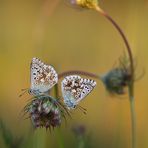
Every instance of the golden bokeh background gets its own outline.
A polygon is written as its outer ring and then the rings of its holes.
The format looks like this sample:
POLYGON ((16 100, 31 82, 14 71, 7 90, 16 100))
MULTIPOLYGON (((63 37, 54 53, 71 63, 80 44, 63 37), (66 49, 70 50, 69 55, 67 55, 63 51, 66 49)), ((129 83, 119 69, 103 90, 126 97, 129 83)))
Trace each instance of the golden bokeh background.
MULTIPOLYGON (((116 61, 123 53, 125 46, 121 38, 118 33, 110 23, 102 16, 98 13, 92 10, 83 10, 69 5, 68 1, 64 0, 0 0, 0 72, 0 117, 15 136, 26 135, 29 133, 31 124, 29 120, 25 120, 20 117, 20 113, 23 107, 30 96, 27 94, 21 98, 18 97, 21 89, 30 86, 30 72, 29 68, 32 57, 38 57, 47 63, 52 64, 59 73, 70 70, 80 70, 92 72, 98 74, 102 74, 111 69, 116 61)), ((63 123, 61 130, 63 136, 64 142, 68 147, 75 139, 71 131, 72 126, 82 124, 86 126, 86 130, 91 134, 94 147, 109 148, 130 148, 131 134, 131 127, 129 101, 126 96, 114 98, 110 97, 106 91, 102 83, 98 81, 98 85, 95 89, 80 105, 87 109, 87 114, 85 115, 81 112, 77 110, 72 113, 72 119, 68 119, 66 125, 63 123)), ((148 56, 148 0, 126 0, 122 1, 112 0, 104 0, 100 2, 100 6, 110 14, 118 23, 125 32, 131 45, 137 64, 136 73, 138 78, 141 74, 143 69, 148 70, 148 64, 147 60, 148 56)), ((147 148, 148 146, 148 86, 148 77, 146 72, 143 78, 136 82, 135 91, 137 122, 137 142, 138 148, 147 148)), ((29 147, 33 148, 56 147, 56 131, 51 133, 43 129, 38 129, 29 139, 30 145, 29 147)), ((0 146, 6 148, 1 135, 0 138, 0 146)))

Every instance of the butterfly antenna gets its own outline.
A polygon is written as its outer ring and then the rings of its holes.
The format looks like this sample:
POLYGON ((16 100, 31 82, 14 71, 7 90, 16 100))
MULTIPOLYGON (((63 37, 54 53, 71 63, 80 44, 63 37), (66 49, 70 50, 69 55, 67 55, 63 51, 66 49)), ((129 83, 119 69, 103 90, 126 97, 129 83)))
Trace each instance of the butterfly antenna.
POLYGON ((21 97, 28 91, 28 87, 27 89, 23 89, 20 91, 24 91, 18 96, 21 97))
POLYGON ((77 106, 79 110, 83 112, 85 115, 87 112, 87 110, 81 106, 79 105, 77 106))
POLYGON ((25 116, 24 120, 30 119, 30 116, 26 117, 25 116))
POLYGON ((85 111, 87 111, 87 109, 82 107, 82 106, 79 105, 79 107, 85 111))
POLYGON ((20 90, 23 91, 28 90, 28 88, 27 88, 23 89, 20 90))

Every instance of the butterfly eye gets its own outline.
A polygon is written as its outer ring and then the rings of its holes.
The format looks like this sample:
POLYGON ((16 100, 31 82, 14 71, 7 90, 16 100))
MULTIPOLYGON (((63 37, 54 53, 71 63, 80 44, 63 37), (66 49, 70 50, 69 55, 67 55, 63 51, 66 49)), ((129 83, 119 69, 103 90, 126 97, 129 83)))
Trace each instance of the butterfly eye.
POLYGON ((74 110, 76 107, 76 105, 74 105, 73 108, 74 110))
POLYGON ((28 91, 29 94, 32 94, 32 90, 30 88, 28 91))

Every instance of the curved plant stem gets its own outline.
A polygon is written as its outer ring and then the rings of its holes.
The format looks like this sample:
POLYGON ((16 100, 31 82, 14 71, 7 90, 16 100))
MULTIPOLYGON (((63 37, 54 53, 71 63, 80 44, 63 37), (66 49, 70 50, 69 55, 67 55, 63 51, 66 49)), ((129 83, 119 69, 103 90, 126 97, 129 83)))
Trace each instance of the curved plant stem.
POLYGON ((117 23, 115 22, 113 18, 109 15, 102 9, 98 6, 96 6, 95 9, 97 11, 111 22, 112 24, 117 30, 121 36, 126 46, 129 57, 130 62, 131 66, 130 64, 131 68, 131 74, 133 78, 134 72, 134 68, 133 57, 131 48, 127 39, 124 33, 117 23))
POLYGON ((96 5, 95 10, 98 12, 110 21, 113 26, 114 26, 121 36, 126 46, 127 51, 129 56, 130 63, 131 75, 131 79, 129 83, 129 99, 130 103, 131 119, 131 124, 132 132, 131 130, 132 136, 132 148, 136 148, 136 119, 135 106, 134 91, 134 68, 133 57, 131 48, 127 39, 124 33, 117 23, 115 22, 113 18, 102 9, 98 6, 97 7, 96 5))
POLYGON ((71 71, 67 71, 60 74, 59 75, 59 79, 60 79, 65 76, 69 75, 76 74, 87 76, 92 77, 90 78, 101 79, 99 75, 92 73, 78 70, 73 70, 71 71))

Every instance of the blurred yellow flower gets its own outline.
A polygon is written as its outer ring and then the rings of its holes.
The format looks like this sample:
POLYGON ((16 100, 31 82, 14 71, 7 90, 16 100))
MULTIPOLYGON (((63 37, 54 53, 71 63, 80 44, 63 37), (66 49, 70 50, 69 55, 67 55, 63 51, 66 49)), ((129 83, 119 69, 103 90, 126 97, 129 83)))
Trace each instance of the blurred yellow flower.
POLYGON ((97 8, 95 7, 98 6, 98 0, 71 0, 71 3, 74 4, 78 5, 84 8, 93 9, 97 8))

